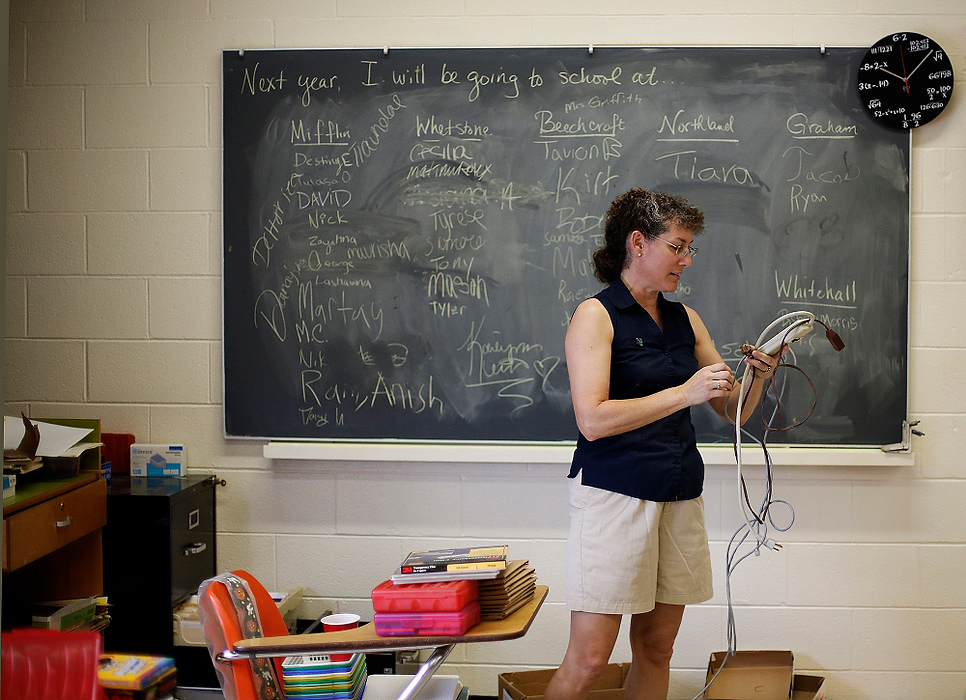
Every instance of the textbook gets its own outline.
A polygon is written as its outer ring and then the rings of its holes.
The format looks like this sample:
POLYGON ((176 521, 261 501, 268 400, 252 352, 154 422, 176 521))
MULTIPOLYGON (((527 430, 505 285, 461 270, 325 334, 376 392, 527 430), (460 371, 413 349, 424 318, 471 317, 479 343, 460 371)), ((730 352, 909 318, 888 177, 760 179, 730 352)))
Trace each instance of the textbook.
POLYGON ((92 597, 35 603, 32 608, 32 627, 61 631, 88 630, 96 615, 97 603, 97 597, 92 597))
POLYGON ((401 564, 399 571, 401 575, 432 573, 464 573, 476 571, 498 571, 506 568, 507 564, 508 545, 498 545, 494 546, 486 546, 417 551, 411 552, 401 564))
POLYGON ((417 584, 422 583, 445 582, 459 580, 486 580, 495 578, 504 569, 497 569, 493 568, 485 569, 430 572, 422 573, 401 573, 401 566, 397 568, 390 578, 393 584, 417 584))
POLYGON ((169 657, 132 654, 106 654, 101 657, 98 673, 98 679, 102 687, 106 689, 121 689, 144 690, 175 669, 174 659, 169 657))
POLYGON ((174 700, 173 694, 177 687, 177 668, 170 668, 167 672, 141 689, 115 688, 101 687, 107 700, 174 700))

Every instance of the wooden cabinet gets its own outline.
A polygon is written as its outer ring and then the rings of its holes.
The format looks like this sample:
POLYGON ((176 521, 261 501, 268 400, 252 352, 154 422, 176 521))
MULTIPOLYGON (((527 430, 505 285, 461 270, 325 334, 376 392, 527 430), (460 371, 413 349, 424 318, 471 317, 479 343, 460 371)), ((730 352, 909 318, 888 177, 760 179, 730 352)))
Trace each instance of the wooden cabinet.
POLYGON ((98 480, 54 496, 4 518, 4 548, 3 571, 10 572, 54 552, 64 546, 94 532, 106 524, 106 483, 102 480, 98 480))
POLYGON ((73 477, 49 480, 42 479, 18 481, 17 496, 3 506, 3 626, 7 628, 30 623, 30 603, 41 600, 101 595, 103 591, 102 528, 106 523, 106 483, 98 473, 82 473, 73 477))

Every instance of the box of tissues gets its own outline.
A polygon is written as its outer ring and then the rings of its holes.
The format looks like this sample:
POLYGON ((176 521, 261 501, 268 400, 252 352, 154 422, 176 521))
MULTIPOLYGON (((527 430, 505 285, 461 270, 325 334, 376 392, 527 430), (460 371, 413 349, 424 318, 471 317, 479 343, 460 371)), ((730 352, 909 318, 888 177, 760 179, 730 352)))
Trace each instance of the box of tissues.
POLYGON ((187 469, 185 453, 185 448, 183 444, 151 444, 135 443, 131 445, 130 462, 130 477, 180 477, 187 476, 187 469))

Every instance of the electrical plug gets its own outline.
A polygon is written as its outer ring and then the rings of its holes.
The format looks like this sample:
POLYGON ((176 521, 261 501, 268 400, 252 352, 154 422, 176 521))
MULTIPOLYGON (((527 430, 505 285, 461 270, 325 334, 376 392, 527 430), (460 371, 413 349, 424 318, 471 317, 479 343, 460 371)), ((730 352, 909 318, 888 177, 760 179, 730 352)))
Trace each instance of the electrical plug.
POLYGON ((782 330, 760 345, 758 349, 766 355, 773 355, 780 350, 782 346, 798 340, 813 330, 813 325, 811 321, 804 321, 789 327, 782 330))

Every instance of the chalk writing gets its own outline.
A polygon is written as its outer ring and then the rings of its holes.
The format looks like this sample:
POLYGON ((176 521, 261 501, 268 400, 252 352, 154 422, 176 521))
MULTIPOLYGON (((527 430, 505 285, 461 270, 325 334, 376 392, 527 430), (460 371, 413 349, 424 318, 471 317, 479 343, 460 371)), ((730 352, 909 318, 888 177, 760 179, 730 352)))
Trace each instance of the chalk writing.
POLYGON ((726 184, 753 185, 755 180, 751 173, 747 168, 735 163, 719 165, 715 164, 710 165, 699 161, 700 156, 696 150, 687 150, 665 154, 655 157, 655 161, 669 160, 673 165, 673 177, 677 180, 687 180, 703 182, 718 182, 726 184))
POLYGON ((823 170, 819 169, 806 169, 814 159, 814 154, 804 148, 796 146, 785 151, 783 155, 792 165, 794 173, 786 180, 790 182, 801 179, 811 182, 833 185, 841 184, 858 179, 861 173, 859 166, 849 161, 849 155, 847 151, 841 154, 842 162, 834 167, 823 170))
POLYGON ((258 75, 261 63, 256 63, 252 69, 245 67, 241 92, 244 94, 254 95, 258 93, 266 93, 283 90, 287 80, 284 76, 284 70, 280 70, 277 75, 258 75))
POLYGON ((437 121, 436 115, 430 115, 426 117, 416 114, 415 118, 417 139, 432 136, 451 136, 463 139, 479 140, 484 138, 490 134, 490 126, 471 123, 467 120, 457 120, 449 119, 437 121))
POLYGON ((384 136, 388 133, 390 124, 401 109, 405 109, 406 105, 402 101, 399 95, 394 95, 390 102, 379 107, 377 111, 378 119, 368 129, 369 136, 349 144, 349 151, 343 154, 342 158, 343 164, 350 164, 357 167, 362 165, 382 146, 384 136))
POLYGON ((833 285, 827 277, 823 281, 796 274, 781 278, 776 270, 775 275, 776 292, 779 299, 819 306, 830 306, 853 309, 857 308, 857 282, 853 280, 841 286, 833 285))
POLYGON ((588 72, 583 66, 578 72, 572 72, 562 71, 558 72, 558 77, 561 84, 566 85, 620 85, 623 68, 619 66, 612 69, 609 73, 602 73, 588 72))
POLYGON ((525 341, 508 342, 502 339, 486 341, 480 339, 485 321, 484 316, 478 324, 474 322, 465 341, 457 348, 468 356, 468 387, 499 386, 498 396, 511 400, 517 404, 510 413, 514 413, 533 405, 533 399, 529 394, 520 393, 540 376, 545 382, 559 362, 559 358, 544 356, 542 344, 525 341), (539 365, 540 373, 535 369, 539 365), (536 353, 537 358, 531 358, 536 353))
POLYGON ((378 372, 372 388, 367 397, 363 396, 355 410, 359 410, 367 406, 371 407, 382 405, 417 414, 427 410, 435 410, 439 416, 444 414, 444 404, 434 390, 434 381, 431 374, 426 383, 413 387, 397 382, 388 382, 383 372, 378 372))
POLYGON ((253 247, 252 254, 252 264, 257 267, 270 265, 271 253, 279 238, 280 228, 284 221, 283 215, 284 211, 280 203, 276 202, 272 205, 270 216, 262 226, 262 232, 253 247))
POLYGON ((301 99, 301 103, 305 108, 311 104, 313 92, 323 90, 330 90, 337 87, 338 77, 334 75, 328 76, 309 76, 301 75, 298 79, 298 86, 303 89, 301 99))
POLYGON ((473 103, 479 98, 481 89, 492 85, 503 86, 507 86, 508 89, 503 92, 502 96, 509 99, 514 99, 520 96, 520 89, 518 77, 514 74, 501 71, 488 73, 472 70, 467 75, 467 79, 473 86, 468 95, 468 100, 473 103))
POLYGON ((834 123, 830 118, 824 122, 812 122, 808 115, 797 111, 787 119, 786 124, 787 130, 796 138, 810 138, 814 139, 827 138, 842 138, 853 139, 857 134, 858 126, 854 124, 834 123))
POLYGON ((428 277, 426 289, 428 297, 440 296, 446 299, 458 299, 462 297, 466 297, 483 301, 485 305, 489 305, 488 283, 482 275, 472 273, 473 258, 469 259, 464 271, 460 272, 449 271, 449 265, 441 256, 430 260, 434 265, 434 270, 428 277))
POLYGON ((828 202, 829 200, 827 195, 814 191, 806 191, 802 185, 798 184, 793 184, 789 194, 790 210, 792 213, 807 212, 810 206, 817 204, 823 204, 828 202))
POLYGON ((664 114, 658 133, 667 133, 677 135, 686 134, 727 133, 734 134, 734 115, 730 115, 723 120, 704 114, 700 114, 693 116, 686 116, 685 109, 679 109, 671 119, 664 114))
MULTIPOLYGON (((604 242, 608 203, 633 186, 679 193, 704 211, 707 232, 669 297, 699 311, 725 360, 741 360, 740 345, 783 311, 807 310, 844 336, 844 354, 825 352, 820 331, 798 344, 801 363, 822 396, 806 441, 891 444, 903 418, 908 268, 908 136, 883 130, 865 113, 862 95, 837 89, 845 75, 856 75, 865 51, 788 49, 532 48, 505 49, 279 50, 227 54, 224 63, 224 346, 226 432, 230 435, 300 439, 491 440, 572 441, 576 435, 563 340, 575 309, 604 286, 595 276, 595 253, 604 242)), ((692 412, 699 440, 726 443, 732 435, 707 411, 692 412)), ((935 113, 945 79, 935 93, 906 108, 906 116, 935 113)))

